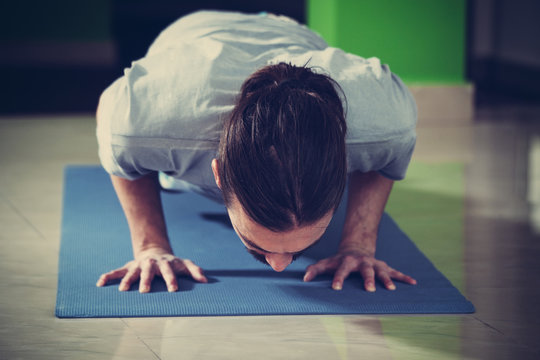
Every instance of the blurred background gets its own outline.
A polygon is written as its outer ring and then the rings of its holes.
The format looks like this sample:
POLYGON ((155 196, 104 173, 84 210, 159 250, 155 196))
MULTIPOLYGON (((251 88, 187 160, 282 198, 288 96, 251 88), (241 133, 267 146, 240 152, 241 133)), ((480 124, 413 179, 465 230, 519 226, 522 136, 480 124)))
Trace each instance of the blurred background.
POLYGON ((369 1, 341 0, 133 0, 97 0, 89 1, 55 0, 48 1, 20 0, 1 2, 0 7, 0 74, 3 86, 0 107, 1 114, 81 112, 94 111, 101 91, 116 78, 135 60, 143 56, 150 43, 162 29, 179 17, 199 9, 218 9, 251 12, 267 11, 290 16, 317 31, 332 45, 364 57, 377 56, 410 85, 449 86, 472 85, 471 100, 478 105, 498 103, 539 103, 540 61, 540 22, 536 21, 540 10, 540 2, 535 0, 395 0, 369 1))
POLYGON ((254 354, 276 359, 310 358, 345 359, 540 359, 540 261, 540 40, 540 0, 90 0, 2 0, 0 6, 0 287, 5 290, 0 298, 0 359, 177 359, 179 355, 197 359, 252 359, 254 354), (348 316, 108 319, 72 321, 54 319, 58 256, 61 234, 63 170, 69 164, 99 165, 95 132, 95 112, 100 93, 144 53, 161 30, 181 16, 202 8, 283 14, 302 22, 321 34, 329 44, 364 57, 377 56, 399 75, 414 94, 419 110, 416 150, 406 179, 395 184, 387 210, 403 230, 453 284, 476 306, 476 314, 457 316, 348 316))

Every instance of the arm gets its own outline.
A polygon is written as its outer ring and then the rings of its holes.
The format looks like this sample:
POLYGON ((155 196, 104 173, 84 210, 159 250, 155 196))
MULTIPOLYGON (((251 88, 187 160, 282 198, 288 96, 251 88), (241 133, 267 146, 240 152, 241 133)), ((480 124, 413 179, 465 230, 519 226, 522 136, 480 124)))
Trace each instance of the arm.
POLYGON ((365 255, 374 256, 375 252, 378 227, 386 204, 393 185, 393 181, 382 176, 376 172, 362 173, 358 171, 350 175, 346 218, 339 250, 342 251, 360 251, 365 255))
POLYGON ((122 278, 119 288, 120 292, 129 290, 131 284, 140 278, 139 292, 149 292, 151 283, 155 275, 163 276, 169 291, 176 291, 178 287, 176 275, 181 273, 190 274, 196 281, 207 282, 201 269, 189 260, 183 260, 174 256, 168 239, 159 190, 157 179, 157 173, 151 173, 139 179, 132 181, 111 175, 111 179, 127 220, 130 230, 133 250, 134 260, 129 262, 122 267, 102 275, 98 281, 96 286, 103 286, 109 281, 122 278))
POLYGON ((150 249, 160 249, 168 253, 172 253, 167 234, 157 180, 156 173, 152 173, 133 181, 127 180, 117 176, 111 175, 111 179, 115 190, 121 204, 129 226, 132 241, 134 257, 137 258, 144 252, 150 249))
POLYGON ((393 185, 393 181, 382 176, 376 172, 361 173, 356 172, 350 175, 347 211, 342 237, 338 252, 335 256, 322 260, 308 267, 303 281, 310 281, 320 273, 335 272, 334 279, 332 285, 333 289, 340 290, 346 277, 353 271, 360 272, 364 280, 364 287, 370 292, 375 291, 375 276, 390 290, 395 290, 392 278, 411 284, 416 284, 415 280, 392 268, 382 261, 375 259, 377 233, 380 220, 393 185))

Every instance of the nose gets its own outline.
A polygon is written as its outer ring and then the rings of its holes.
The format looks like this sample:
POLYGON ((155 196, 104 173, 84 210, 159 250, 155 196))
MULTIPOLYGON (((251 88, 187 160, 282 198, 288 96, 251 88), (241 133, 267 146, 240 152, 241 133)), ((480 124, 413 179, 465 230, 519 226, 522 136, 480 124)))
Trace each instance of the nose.
POLYGON ((280 272, 284 270, 292 261, 292 255, 286 254, 267 254, 265 257, 268 263, 275 271, 280 272))

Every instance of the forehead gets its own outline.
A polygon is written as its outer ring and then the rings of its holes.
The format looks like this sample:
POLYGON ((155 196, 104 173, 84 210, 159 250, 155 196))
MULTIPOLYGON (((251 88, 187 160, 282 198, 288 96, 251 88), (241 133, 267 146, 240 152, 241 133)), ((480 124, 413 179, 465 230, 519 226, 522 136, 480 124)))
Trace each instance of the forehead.
POLYGON ((250 247, 268 252, 279 253, 295 253, 303 250, 321 237, 324 233, 333 214, 329 214, 319 221, 314 224, 301 227, 297 227, 291 230, 283 232, 278 232, 272 231, 256 223, 242 210, 240 206, 235 206, 229 209, 232 224, 239 237, 250 247))

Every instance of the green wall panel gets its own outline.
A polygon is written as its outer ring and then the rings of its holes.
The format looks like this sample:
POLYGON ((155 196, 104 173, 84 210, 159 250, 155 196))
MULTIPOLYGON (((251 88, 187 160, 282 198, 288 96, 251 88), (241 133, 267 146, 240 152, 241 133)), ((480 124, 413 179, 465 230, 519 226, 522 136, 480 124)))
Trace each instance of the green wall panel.
POLYGON ((318 0, 318 1, 313 0, 309 1, 306 1, 307 21, 309 26, 320 34, 330 44, 336 44, 338 41, 338 28, 337 23, 338 19, 337 14, 338 6, 338 2, 333 0, 325 1, 318 0))
POLYGON ((364 57, 376 56, 389 65, 393 71, 409 83, 434 83, 457 84, 465 83, 464 76, 465 24, 465 0, 381 0, 377 1, 359 0, 308 0, 308 25, 320 34, 332 45, 364 57))

